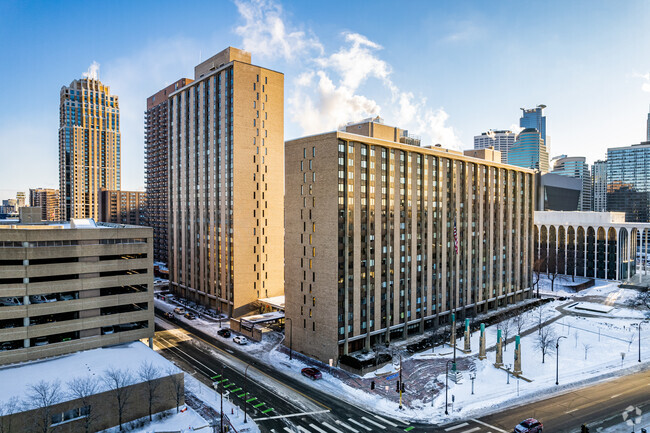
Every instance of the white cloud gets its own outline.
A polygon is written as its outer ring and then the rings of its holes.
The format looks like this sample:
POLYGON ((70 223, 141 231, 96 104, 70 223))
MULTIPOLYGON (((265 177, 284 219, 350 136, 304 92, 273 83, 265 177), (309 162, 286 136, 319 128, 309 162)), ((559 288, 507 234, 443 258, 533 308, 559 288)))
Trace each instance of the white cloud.
POLYGON ((99 80, 99 74, 100 64, 95 61, 93 61, 86 72, 82 73, 83 78, 88 78, 96 80, 99 80))
POLYGON ((291 60, 315 50, 322 54, 323 47, 316 37, 307 34, 303 31, 287 29, 282 18, 282 7, 270 0, 253 0, 249 1, 235 0, 237 8, 245 23, 235 29, 236 34, 242 37, 242 45, 243 49, 265 58, 276 57, 281 57, 287 60, 291 60))
POLYGON ((637 73, 633 73, 633 77, 643 79, 644 81, 641 86, 642 91, 646 92, 650 92, 650 71, 649 73, 643 74, 637 73))

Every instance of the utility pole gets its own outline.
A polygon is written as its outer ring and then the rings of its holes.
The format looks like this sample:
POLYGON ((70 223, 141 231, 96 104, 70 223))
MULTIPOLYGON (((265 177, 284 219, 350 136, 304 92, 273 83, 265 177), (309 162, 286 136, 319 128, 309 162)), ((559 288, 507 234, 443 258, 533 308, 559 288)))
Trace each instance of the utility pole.
POLYGON ((639 336, 638 337, 638 343, 639 351, 638 358, 638 362, 641 362, 641 326, 642 322, 640 320, 638 327, 639 336))
MULTIPOLYGON (((293 323, 291 318, 285 318, 285 324, 287 320, 290 321, 291 324, 290 329, 290 334, 289 359, 292 360, 292 335, 293 323)), ((285 327, 285 337, 286 335, 286 325, 285 327)))
POLYGON ((402 366, 401 353, 400 355, 400 361, 399 380, 400 387, 399 390, 399 408, 400 410, 403 409, 402 404, 402 391, 404 388, 402 378, 402 366))
POLYGON ((223 375, 224 371, 224 366, 222 362, 221 369, 221 378, 220 376, 221 382, 221 393, 220 414, 221 418, 220 427, 220 433, 224 432, 223 431, 223 402, 224 384, 223 379, 224 379, 223 375))
POLYGON ((244 391, 244 406, 245 414, 244 423, 247 423, 247 390, 246 392, 247 386, 247 371, 251 364, 247 364, 245 371, 244 391))
POLYGON ((556 385, 559 385, 559 340, 563 338, 568 338, 564 336, 561 336, 557 338, 556 343, 556 385))

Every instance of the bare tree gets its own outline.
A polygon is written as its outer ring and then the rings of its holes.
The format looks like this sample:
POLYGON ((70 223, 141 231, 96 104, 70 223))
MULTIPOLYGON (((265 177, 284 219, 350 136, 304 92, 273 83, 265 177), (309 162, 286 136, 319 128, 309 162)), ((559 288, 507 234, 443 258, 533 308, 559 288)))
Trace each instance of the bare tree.
POLYGON ((12 433, 12 424, 13 418, 12 414, 19 412, 20 405, 20 401, 15 397, 14 397, 0 403, 0 433, 12 433))
POLYGON ((546 258, 538 258, 533 264, 533 271, 534 277, 533 290, 537 285, 537 298, 539 298, 540 297, 539 292, 539 284, 541 273, 542 273, 546 263, 546 258))
POLYGON ((542 330, 543 324, 544 314, 542 306, 539 306, 537 309, 538 315, 537 320, 538 318, 538 334, 541 333, 541 328, 542 330))
POLYGON ((583 345, 585 353, 585 360, 587 360, 588 354, 589 349, 592 347, 591 344, 585 343, 583 343, 583 345))
POLYGON ((132 389, 130 386, 134 382, 133 377, 129 370, 110 367, 104 372, 103 379, 109 390, 113 392, 116 400, 118 414, 119 426, 120 431, 122 431, 123 417, 127 404, 130 399, 132 393, 132 389))
POLYGON ((540 328, 540 332, 537 338, 537 348, 541 351, 542 355, 542 363, 546 362, 545 361, 545 355, 553 350, 553 341, 555 338, 555 334, 552 328, 548 326, 543 326, 545 327, 540 328))
POLYGON ((32 419, 34 426, 34 431, 49 433, 56 431, 56 426, 52 427, 53 406, 60 402, 62 397, 61 386, 59 381, 47 382, 42 380, 37 383, 30 385, 28 388, 25 404, 28 408, 34 410, 35 414, 32 419))
POLYGON ((148 404, 149 420, 152 421, 153 407, 158 402, 158 389, 160 385, 161 372, 159 368, 155 366, 150 362, 144 361, 140 366, 138 373, 139 378, 144 382, 147 393, 148 404))
POLYGON ((506 319, 501 322, 500 326, 501 332, 502 330, 503 342, 503 351, 506 351, 507 341, 510 333, 513 328, 512 327, 512 323, 511 319, 506 319))
POLYGON ((633 308, 637 308, 646 309, 650 310, 650 289, 645 291, 639 291, 636 296, 632 298, 627 301, 628 305, 633 308))
POLYGON ((170 386, 170 390, 172 395, 175 400, 176 404, 176 408, 177 414, 179 411, 180 403, 183 398, 185 393, 184 384, 184 378, 182 374, 178 374, 178 369, 170 367, 167 371, 167 375, 169 376, 170 386))
POLYGON ((529 318, 530 312, 528 311, 515 315, 512 319, 512 323, 517 332, 517 335, 521 335, 523 330, 527 325, 529 321, 529 318))
POLYGON ((71 398, 81 401, 82 407, 82 415, 84 415, 84 429, 86 433, 93 431, 92 427, 99 415, 93 410, 93 406, 91 403, 91 397, 96 394, 97 394, 100 388, 98 379, 90 376, 82 376, 73 379, 67 383, 68 393, 71 398))

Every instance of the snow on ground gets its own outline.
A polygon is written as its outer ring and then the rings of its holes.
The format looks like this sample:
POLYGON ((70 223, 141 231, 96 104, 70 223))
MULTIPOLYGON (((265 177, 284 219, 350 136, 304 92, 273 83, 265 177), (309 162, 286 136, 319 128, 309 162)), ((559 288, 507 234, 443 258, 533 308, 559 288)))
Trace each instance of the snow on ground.
POLYGON ((29 393, 29 387, 41 381, 50 382, 59 381, 65 391, 68 382, 75 378, 94 377, 98 379, 99 387, 98 392, 103 392, 107 390, 107 386, 101 379, 105 371, 110 368, 127 369, 136 376, 137 370, 145 361, 164 372, 181 372, 173 364, 141 342, 136 341, 129 343, 88 350, 46 359, 8 365, 0 368, 0 381, 2 392, 0 402, 9 400, 14 397, 21 399, 29 393))
MULTIPOLYGON (((176 413, 175 410, 167 412, 167 416, 163 417, 159 414, 154 415, 154 421, 149 423, 147 417, 131 422, 125 423, 125 430, 132 433, 146 433, 165 432, 169 433, 173 432, 186 433, 192 432, 208 426, 208 422, 191 408, 184 406, 182 412, 176 413), (143 427, 130 428, 131 425, 137 425, 141 423, 145 423, 143 427)), ((115 433, 119 432, 119 426, 104 430, 103 433, 115 433)))

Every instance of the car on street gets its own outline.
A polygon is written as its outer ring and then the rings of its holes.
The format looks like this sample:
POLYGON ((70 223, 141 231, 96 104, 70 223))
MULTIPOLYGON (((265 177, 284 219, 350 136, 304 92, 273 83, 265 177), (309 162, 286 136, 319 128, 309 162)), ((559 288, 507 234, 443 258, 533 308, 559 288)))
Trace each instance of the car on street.
POLYGON ((181 314, 181 315, 185 313, 185 309, 181 307, 176 307, 174 310, 175 313, 180 314, 181 314))
POLYGON ((301 374, 306 377, 310 378, 313 380, 321 379, 322 378, 322 374, 319 370, 315 368, 307 367, 308 368, 304 368, 301 370, 301 374))
POLYGON ((514 429, 514 433, 543 433, 543 424, 536 419, 532 418, 528 418, 517 425, 514 429))
POLYGON ((248 343, 248 339, 246 337, 242 336, 237 336, 233 338, 233 340, 234 342, 240 345, 245 345, 248 343))
POLYGON ((172 312, 166 312, 162 315, 166 318, 169 319, 174 319, 175 316, 174 315, 172 312))
POLYGON ((196 319, 196 317, 193 313, 189 312, 188 312, 183 316, 186 318, 190 320, 192 320, 196 319))
POLYGON ((226 328, 222 328, 216 333, 220 336, 226 338, 230 338, 231 334, 230 330, 226 328))

